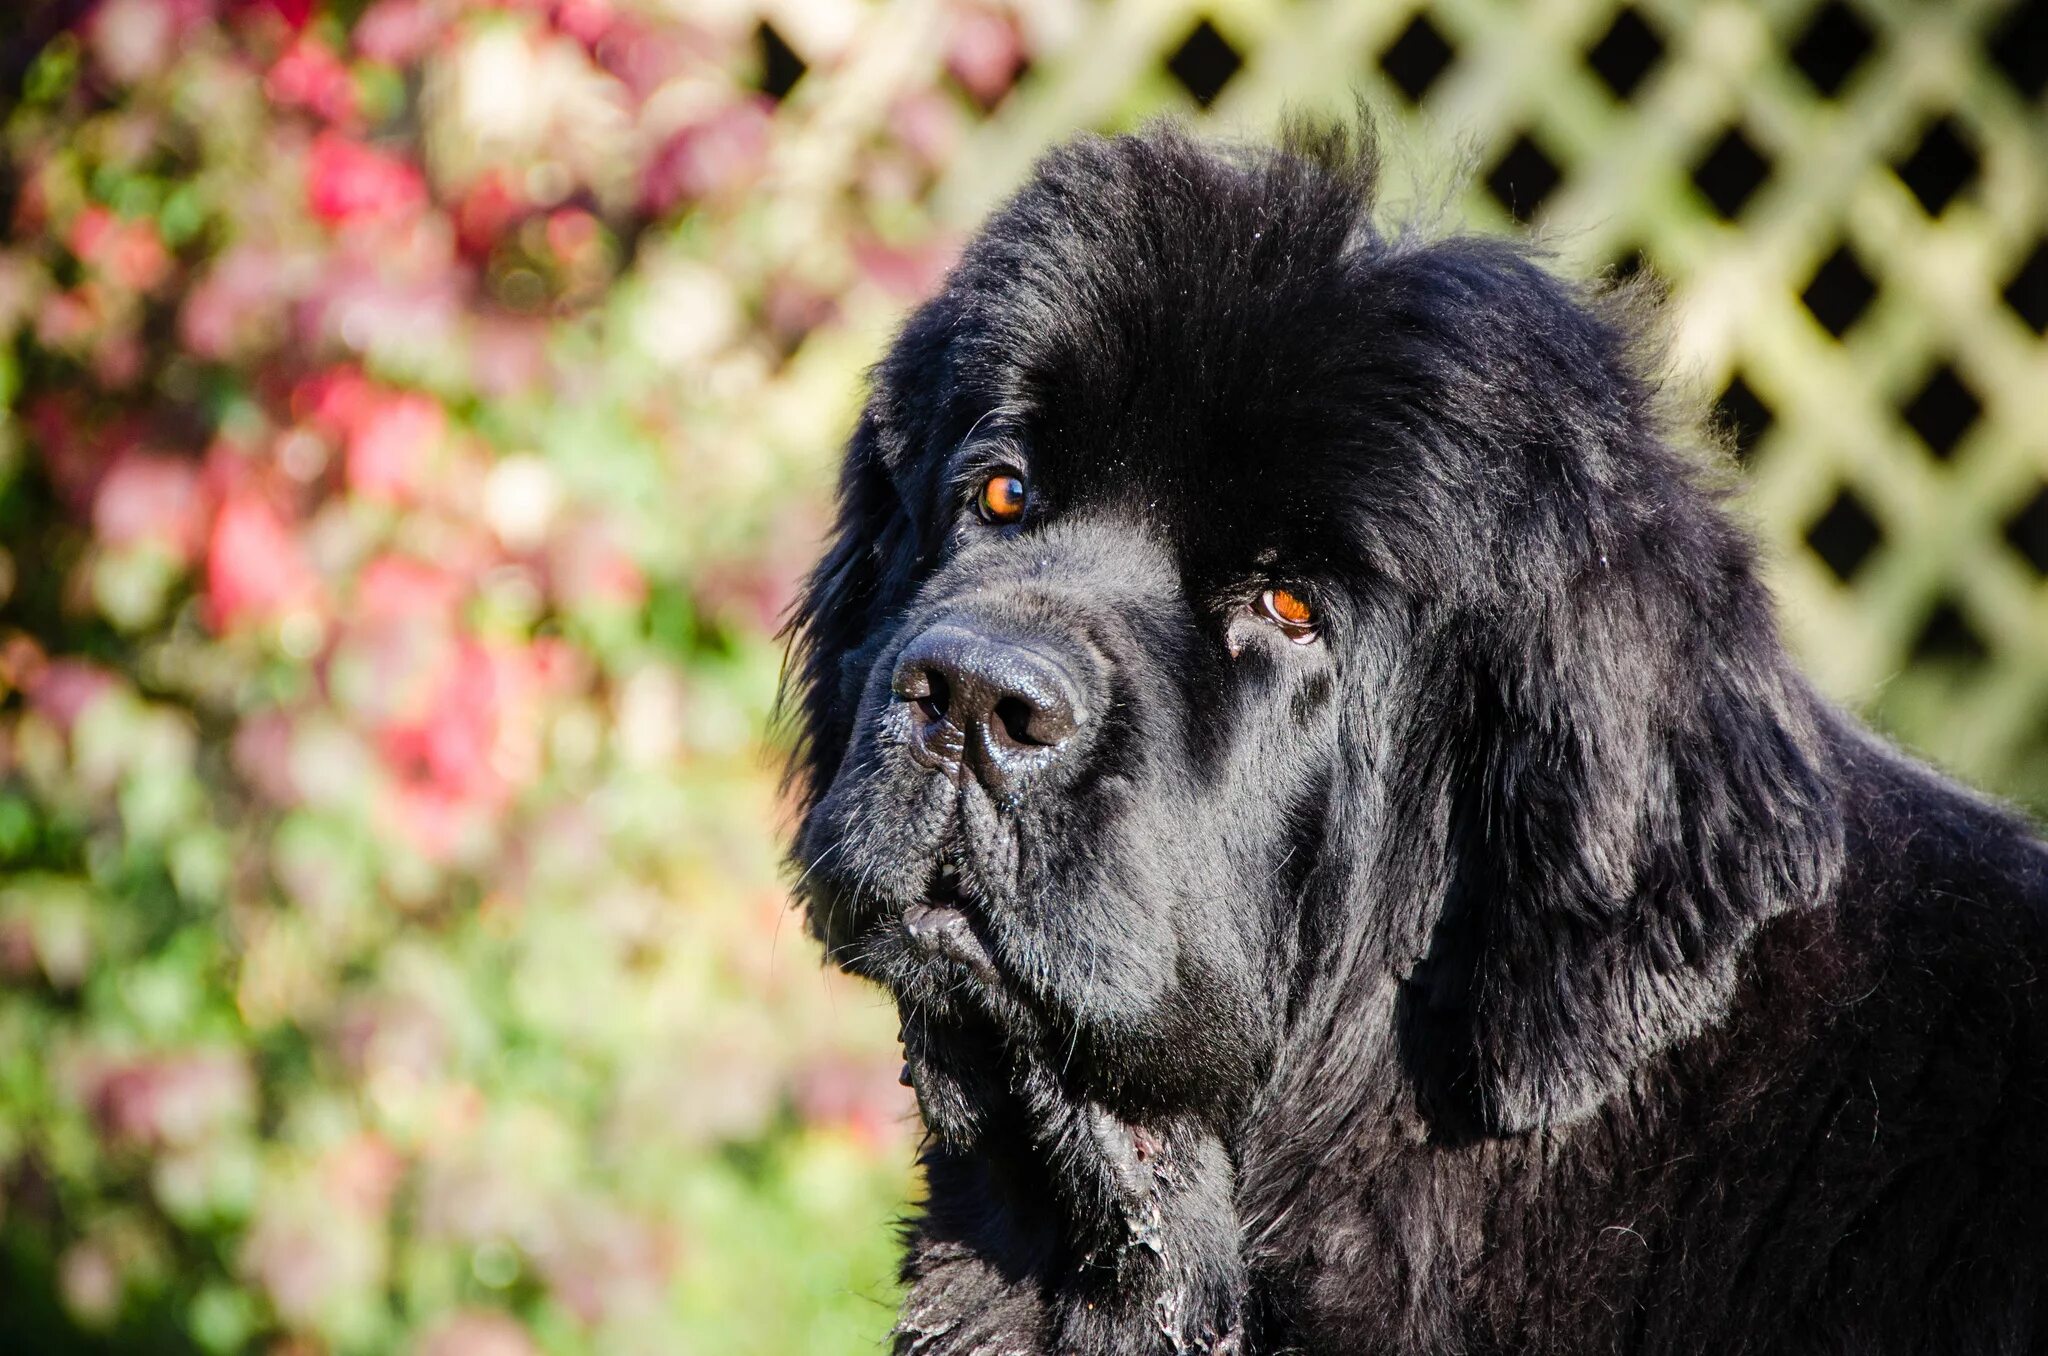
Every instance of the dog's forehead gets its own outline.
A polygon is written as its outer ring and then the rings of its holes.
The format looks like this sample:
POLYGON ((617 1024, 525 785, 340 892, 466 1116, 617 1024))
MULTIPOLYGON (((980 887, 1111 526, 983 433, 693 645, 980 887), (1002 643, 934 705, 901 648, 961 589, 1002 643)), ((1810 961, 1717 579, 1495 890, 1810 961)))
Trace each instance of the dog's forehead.
POLYGON ((1212 238, 1161 263, 1108 246, 1106 264, 1055 297, 1030 289, 989 298, 985 323, 1002 333, 989 386, 1003 425, 1016 433, 1032 476, 1052 503, 1068 511, 1116 512, 1191 537, 1232 537, 1243 549, 1275 551, 1261 536, 1316 520, 1331 488, 1372 474, 1360 446, 1370 420, 1337 365, 1340 332, 1354 349, 1358 341, 1341 280, 1327 276, 1308 286, 1299 277, 1259 276, 1241 268, 1233 278, 1229 241, 1212 238), (1055 315, 1058 323, 1019 324, 1014 317, 1055 315))

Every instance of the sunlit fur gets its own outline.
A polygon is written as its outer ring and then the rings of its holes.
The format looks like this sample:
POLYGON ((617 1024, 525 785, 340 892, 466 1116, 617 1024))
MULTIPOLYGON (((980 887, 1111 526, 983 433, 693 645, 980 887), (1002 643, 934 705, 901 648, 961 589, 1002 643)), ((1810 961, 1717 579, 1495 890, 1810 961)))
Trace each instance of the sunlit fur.
POLYGON ((1784 656, 1750 542, 1714 486, 1714 450, 1656 391, 1629 301, 1559 280, 1516 243, 1376 228, 1371 147, 1344 130, 1302 129, 1277 150, 1216 150, 1168 129, 1058 148, 983 231, 883 359, 845 459, 838 523, 794 620, 800 894, 830 958, 894 992, 925 1125, 928 1199, 908 1227, 899 1353, 2047 1351, 2046 851, 2017 818, 1898 755, 1815 696, 1784 656), (888 673, 904 644, 937 618, 1064 655, 1091 715, 1076 746, 1016 795, 997 798, 909 759, 888 673), (902 911, 926 896, 941 859, 956 867, 988 965, 933 958, 906 944, 902 911), (987 522, 973 498, 995 469, 1024 473, 1031 503, 1020 525, 987 522), (1308 601, 1320 631, 1299 644, 1259 610, 1269 587, 1308 601))

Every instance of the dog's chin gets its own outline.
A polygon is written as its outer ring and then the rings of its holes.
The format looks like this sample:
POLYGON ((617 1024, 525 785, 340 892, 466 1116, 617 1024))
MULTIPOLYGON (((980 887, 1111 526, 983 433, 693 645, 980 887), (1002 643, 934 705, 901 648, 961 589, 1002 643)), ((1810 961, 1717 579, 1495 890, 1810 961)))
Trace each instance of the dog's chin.
POLYGON ((1019 1046, 1043 1037, 1042 1023, 1005 969, 986 923, 990 908, 1007 907, 965 880, 950 862, 942 859, 923 873, 922 883, 894 898, 860 897, 844 886, 817 881, 810 905, 815 923, 823 923, 828 956, 840 969, 886 988, 898 1005, 904 1054, 904 1081, 915 1090, 927 1129, 939 1144, 962 1150, 981 1142, 1012 1093, 1011 1083, 1019 1046))

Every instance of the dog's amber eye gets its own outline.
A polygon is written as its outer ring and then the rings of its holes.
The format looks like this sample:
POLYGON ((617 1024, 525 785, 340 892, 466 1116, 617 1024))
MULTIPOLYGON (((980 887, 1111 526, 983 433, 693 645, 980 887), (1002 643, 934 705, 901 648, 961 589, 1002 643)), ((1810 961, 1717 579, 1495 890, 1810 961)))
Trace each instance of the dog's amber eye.
POLYGON ((985 521, 1000 524, 1015 523, 1022 518, 1027 502, 1027 491, 1024 481, 1013 473, 1000 472, 989 477, 982 486, 977 505, 979 513, 985 521))
POLYGON ((1314 638, 1316 631, 1315 613, 1308 602, 1298 595, 1285 589, 1269 589, 1260 594, 1259 611, 1270 621, 1279 627, 1292 639, 1302 643, 1314 638))

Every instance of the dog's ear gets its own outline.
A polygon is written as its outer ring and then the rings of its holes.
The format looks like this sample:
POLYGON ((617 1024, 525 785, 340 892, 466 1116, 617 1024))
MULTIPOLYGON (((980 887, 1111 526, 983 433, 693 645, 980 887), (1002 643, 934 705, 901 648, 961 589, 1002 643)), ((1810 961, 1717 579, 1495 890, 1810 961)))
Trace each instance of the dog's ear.
POLYGON ((1818 706, 1776 641, 1768 597, 1750 573, 1747 546, 1711 505, 1700 503, 1702 550, 1692 553, 1697 572, 1593 569, 1542 602, 1509 615, 1472 615, 1456 628, 1454 669, 1472 676, 1454 721, 1464 748, 1447 749, 1449 899, 1408 999, 1438 1080, 1424 1094, 1491 1134, 1571 1121, 1613 1093, 1642 1062, 1711 1024, 1726 1008, 1746 942, 1766 919, 1816 899, 1829 887, 1840 857, 1840 822, 1819 751, 1818 706))
POLYGON ((835 520, 822 557, 806 579, 783 629, 788 651, 779 706, 796 724, 790 777, 807 801, 829 785, 846 743, 858 698, 859 666, 848 661, 882 629, 878 624, 917 556, 912 526, 902 511, 883 459, 885 410, 879 395, 862 414, 842 461, 835 520))

